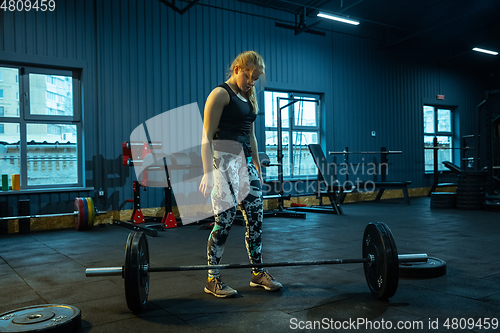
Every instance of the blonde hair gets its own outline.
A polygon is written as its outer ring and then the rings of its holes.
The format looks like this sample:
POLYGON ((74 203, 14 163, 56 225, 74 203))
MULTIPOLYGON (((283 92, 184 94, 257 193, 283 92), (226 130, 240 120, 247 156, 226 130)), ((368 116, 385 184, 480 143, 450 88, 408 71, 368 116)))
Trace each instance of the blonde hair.
MULTIPOLYGON (((254 71, 258 70, 263 73, 260 75, 265 77, 265 64, 263 59, 261 55, 254 51, 246 51, 238 55, 233 62, 228 73, 228 79, 232 76, 234 72, 234 68, 237 66, 242 69, 250 71, 250 77, 252 77, 254 71)), ((248 94, 249 101, 252 105, 254 113, 257 114, 259 109, 256 97, 256 91, 255 86, 251 88, 248 94)))

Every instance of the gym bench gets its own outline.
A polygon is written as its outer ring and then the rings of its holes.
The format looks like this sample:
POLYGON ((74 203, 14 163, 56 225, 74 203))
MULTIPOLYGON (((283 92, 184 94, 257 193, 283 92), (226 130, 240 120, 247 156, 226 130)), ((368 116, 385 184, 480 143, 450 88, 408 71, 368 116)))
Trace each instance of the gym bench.
POLYGON ((399 151, 388 151, 384 148, 379 152, 348 152, 347 149, 342 152, 330 152, 330 154, 344 154, 345 157, 348 154, 382 154, 383 169, 382 174, 382 181, 373 181, 357 182, 351 185, 343 186, 339 184, 335 173, 327 162, 326 158, 319 144, 311 144, 308 146, 318 169, 318 194, 320 197, 329 196, 332 206, 334 214, 342 214, 342 210, 340 204, 344 202, 345 196, 349 193, 355 192, 362 188, 373 190, 378 190, 375 202, 380 200, 386 188, 402 189, 405 204, 410 205, 408 186, 412 181, 385 181, 385 169, 387 158, 387 154, 399 154, 403 152, 399 151), (321 183, 325 184, 326 190, 320 191, 319 188, 321 183))

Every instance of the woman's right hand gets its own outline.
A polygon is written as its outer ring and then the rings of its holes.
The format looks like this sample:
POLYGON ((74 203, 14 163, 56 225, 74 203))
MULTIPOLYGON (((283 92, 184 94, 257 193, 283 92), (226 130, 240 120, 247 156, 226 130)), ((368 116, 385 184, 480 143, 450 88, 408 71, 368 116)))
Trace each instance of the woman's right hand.
POLYGON ((214 186, 213 173, 211 172, 212 173, 204 174, 204 175, 200 183, 199 188, 200 191, 206 198, 211 195, 212 190, 214 186))

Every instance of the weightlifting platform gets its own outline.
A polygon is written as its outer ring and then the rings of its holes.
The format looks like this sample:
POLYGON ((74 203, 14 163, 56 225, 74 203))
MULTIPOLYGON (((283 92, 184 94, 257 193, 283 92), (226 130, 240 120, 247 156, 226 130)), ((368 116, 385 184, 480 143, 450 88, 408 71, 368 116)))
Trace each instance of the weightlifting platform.
MULTIPOLYGON (((283 332, 291 331, 293 326, 321 320, 345 321, 363 318, 373 321, 423 323, 439 318, 441 324, 448 318, 497 318, 500 311, 500 293, 497 286, 500 279, 498 236, 500 229, 497 212, 444 209, 430 209, 430 197, 412 198, 412 206, 388 202, 383 205, 369 202, 343 205, 344 215, 308 214, 307 220, 266 217, 263 228, 263 254, 265 262, 304 261, 328 258, 356 258, 362 256, 361 243, 363 232, 368 223, 382 221, 390 226, 400 253, 424 253, 445 260, 447 265, 446 275, 432 278, 409 278, 400 276, 398 290, 388 301, 375 298, 367 287, 362 265, 333 265, 294 267, 275 267, 267 269, 285 286, 277 293, 249 287, 250 269, 221 270, 223 281, 238 291, 239 295, 231 299, 221 299, 203 293, 206 271, 178 271, 151 275, 149 299, 146 309, 136 316, 128 309, 124 293, 124 282, 122 276, 85 277, 86 268, 114 266, 122 262, 129 230, 112 225, 79 233, 73 229, 0 236, 0 313, 40 304, 67 304, 81 309, 81 332, 114 332, 126 330, 132 332, 247 332, 252 331, 283 332)), ((148 237, 151 267, 204 264, 208 231, 194 224, 166 230, 155 237, 148 237)), ((245 227, 234 225, 228 239, 222 263, 246 263, 247 259, 244 243, 245 227)))

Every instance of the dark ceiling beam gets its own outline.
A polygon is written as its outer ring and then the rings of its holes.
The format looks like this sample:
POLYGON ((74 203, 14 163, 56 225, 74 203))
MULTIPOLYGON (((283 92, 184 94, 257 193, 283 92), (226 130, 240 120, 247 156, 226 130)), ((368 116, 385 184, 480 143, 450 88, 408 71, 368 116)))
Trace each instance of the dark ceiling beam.
POLYGON ((182 15, 185 13, 200 1, 201 0, 194 0, 192 1, 182 9, 178 8, 175 4, 175 0, 172 0, 172 2, 170 2, 167 0, 159 0, 160 2, 164 4, 168 7, 172 9, 181 15, 182 15))
POLYGON ((295 30, 295 36, 308 31, 312 28, 317 25, 322 21, 318 20, 317 20, 313 23, 309 25, 307 25, 308 8, 304 6, 302 12, 297 12, 295 15, 296 19, 295 30), (300 20, 301 21, 297 22, 297 17, 300 16, 300 20))
POLYGON ((265 8, 269 8, 285 12, 295 14, 295 11, 291 9, 285 8, 282 6, 278 6, 271 4, 261 2, 263 1, 253 0, 234 0, 237 1, 246 3, 251 4, 265 8))
POLYGON ((309 25, 305 25, 299 28, 296 28, 295 31, 295 36, 296 36, 304 32, 307 32, 312 28, 322 22, 319 20, 317 20, 317 21, 309 25))
POLYGON ((312 29, 313 25, 309 26, 308 27, 304 29, 302 26, 302 28, 295 25, 290 25, 278 22, 275 22, 275 27, 283 28, 295 31, 295 35, 296 35, 303 32, 315 35, 324 36, 322 37, 327 36, 325 32, 312 29), (299 30, 304 30, 302 31, 299 30))
POLYGON ((360 0, 346 7, 341 6, 341 10, 339 12, 341 13, 359 4, 363 2, 365 0, 360 0))

